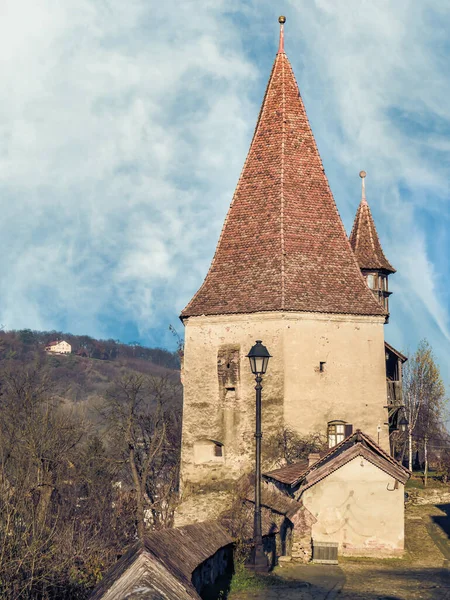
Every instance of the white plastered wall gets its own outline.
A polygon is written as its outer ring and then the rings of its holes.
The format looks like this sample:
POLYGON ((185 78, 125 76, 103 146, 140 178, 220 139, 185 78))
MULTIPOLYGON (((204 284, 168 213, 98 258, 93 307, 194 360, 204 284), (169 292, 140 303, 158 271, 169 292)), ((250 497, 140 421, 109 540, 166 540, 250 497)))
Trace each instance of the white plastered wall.
POLYGON ((359 455, 355 458, 304 492, 302 496, 303 504, 318 521, 312 526, 312 541, 339 543, 339 554, 367 556, 391 556, 401 554, 404 548, 404 485, 399 483, 396 487, 395 479, 359 455))

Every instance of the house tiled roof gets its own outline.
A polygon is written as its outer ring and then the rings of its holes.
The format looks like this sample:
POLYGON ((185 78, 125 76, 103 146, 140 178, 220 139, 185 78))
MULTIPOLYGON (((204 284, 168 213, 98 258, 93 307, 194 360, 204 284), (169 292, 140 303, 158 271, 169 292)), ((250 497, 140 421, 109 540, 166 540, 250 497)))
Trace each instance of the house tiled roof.
POLYGON ((385 257, 381 246, 369 205, 366 199, 365 190, 365 172, 361 172, 362 176, 362 198, 357 211, 353 227, 349 239, 360 268, 369 270, 371 269, 382 270, 392 274, 396 271, 385 257))
POLYGON ((267 311, 293 311, 335 313, 361 315, 385 315, 384 311, 365 283, 346 234, 330 189, 293 72, 281 39, 249 151, 208 273, 201 287, 182 313, 180 317, 267 311))
POLYGON ((298 461, 294 463, 287 465, 264 474, 264 476, 286 484, 291 485, 296 482, 300 480, 306 471, 308 471, 308 461, 306 460, 304 461, 298 461))
POLYGON ((265 478, 274 480, 294 488, 302 481, 302 489, 306 489, 338 468, 356 456, 361 455, 371 462, 403 483, 408 480, 410 473, 406 468, 388 454, 371 438, 359 430, 357 431, 332 448, 317 461, 309 467, 305 461, 301 461, 264 474, 265 478))

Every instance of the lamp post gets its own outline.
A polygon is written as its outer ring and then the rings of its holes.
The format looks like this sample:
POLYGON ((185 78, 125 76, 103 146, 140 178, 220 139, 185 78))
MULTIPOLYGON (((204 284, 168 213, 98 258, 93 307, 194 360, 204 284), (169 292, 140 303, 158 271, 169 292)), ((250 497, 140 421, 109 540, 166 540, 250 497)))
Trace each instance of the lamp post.
POLYGON ((255 488, 254 536, 254 551, 252 565, 255 571, 266 572, 269 570, 268 564, 263 550, 261 516, 261 440, 262 436, 261 429, 261 403, 262 377, 265 373, 267 368, 270 355, 266 347, 262 345, 261 340, 257 340, 255 345, 251 349, 247 356, 249 359, 252 372, 255 376, 256 386, 256 427, 255 431, 256 449, 255 488))

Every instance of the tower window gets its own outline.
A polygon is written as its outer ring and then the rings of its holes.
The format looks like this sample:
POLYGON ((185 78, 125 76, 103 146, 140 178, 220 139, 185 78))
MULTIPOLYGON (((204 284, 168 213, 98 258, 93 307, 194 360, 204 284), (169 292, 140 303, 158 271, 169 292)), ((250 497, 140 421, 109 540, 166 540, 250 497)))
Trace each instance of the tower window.
POLYGON ((194 460, 195 464, 218 463, 224 463, 224 449, 223 444, 214 440, 202 439, 196 441, 194 444, 194 460))
POLYGON ((368 274, 367 277, 367 283, 369 288, 372 289, 377 289, 376 280, 376 275, 372 274, 368 274))

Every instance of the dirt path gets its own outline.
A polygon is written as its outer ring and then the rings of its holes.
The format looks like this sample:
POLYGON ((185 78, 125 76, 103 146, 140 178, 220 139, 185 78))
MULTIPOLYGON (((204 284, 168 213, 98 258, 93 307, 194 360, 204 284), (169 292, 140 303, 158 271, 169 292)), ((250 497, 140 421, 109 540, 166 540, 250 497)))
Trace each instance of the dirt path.
POLYGON ((272 576, 276 579, 276 585, 271 585, 263 589, 251 590, 230 595, 229 600, 326 600, 334 600, 345 582, 344 572, 337 566, 313 565, 300 565, 291 563, 276 568, 272 576))

